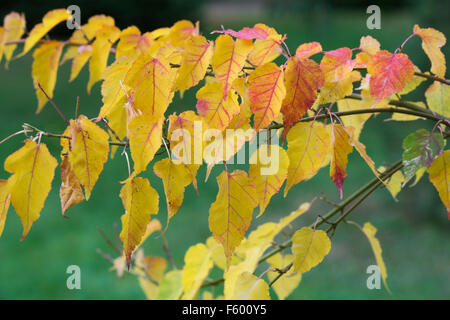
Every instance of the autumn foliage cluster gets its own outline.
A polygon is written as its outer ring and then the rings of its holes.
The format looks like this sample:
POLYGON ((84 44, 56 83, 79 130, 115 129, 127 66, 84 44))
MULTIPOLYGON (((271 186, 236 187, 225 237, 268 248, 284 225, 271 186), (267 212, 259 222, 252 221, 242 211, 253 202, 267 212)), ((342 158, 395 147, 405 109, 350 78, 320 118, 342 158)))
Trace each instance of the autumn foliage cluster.
MULTIPOLYGON (((89 200, 106 161, 119 151, 129 162, 129 176, 124 182, 119 195, 124 207, 120 237, 123 244, 123 254, 113 261, 118 274, 132 268, 149 299, 196 299, 200 289, 224 282, 224 290, 219 299, 269 299, 269 285, 282 300, 298 286, 303 274, 320 263, 331 249, 330 235, 354 207, 345 212, 351 202, 384 184, 394 197, 413 178, 417 181, 427 172, 450 216, 449 182, 450 178, 450 150, 445 150, 449 121, 449 81, 445 79, 445 58, 440 49, 446 42, 445 36, 437 30, 414 26, 411 35, 393 52, 380 48, 379 42, 370 36, 363 36, 357 48, 344 47, 325 52, 319 42, 304 43, 291 52, 285 42, 286 36, 263 24, 237 31, 223 28, 213 32, 215 40, 209 40, 200 34, 199 25, 183 20, 170 27, 143 33, 134 25, 120 31, 111 17, 101 15, 92 17, 65 41, 51 40, 48 34, 53 27, 70 19, 72 15, 65 9, 57 9, 46 14, 41 22, 26 33, 24 15, 13 12, 7 15, 0 30, 0 58, 8 62, 33 50, 32 75, 38 101, 37 114, 49 103, 59 112, 57 105, 52 99, 59 65, 71 61, 70 81, 74 80, 86 64, 89 69, 88 93, 97 82, 101 82, 102 104, 96 118, 90 119, 83 115, 68 120, 60 113, 67 126, 64 132, 50 133, 25 124, 21 132, 28 136, 21 148, 5 159, 4 168, 11 175, 0 182, 0 236, 3 231, 10 203, 22 222, 24 239, 39 216, 51 188, 56 168, 60 167, 61 180, 60 193, 62 214, 78 203, 89 200), (375 176, 365 189, 345 200, 327 216, 318 218, 315 224, 294 231, 287 242, 273 247, 277 235, 295 219, 308 211, 312 203, 305 203, 279 221, 263 224, 247 235, 255 209, 262 216, 272 197, 284 186, 284 195, 298 183, 312 178, 321 168, 329 166, 330 177, 342 197, 348 156, 354 149, 365 161, 375 176), (190 185, 197 189, 197 172, 205 162, 208 175, 215 165, 224 169, 216 178, 219 191, 209 210, 209 226, 212 236, 204 242, 192 246, 186 253, 184 268, 170 270, 166 258, 145 255, 139 247, 153 232, 165 232, 155 216, 159 211, 161 196, 167 203, 167 226, 182 204, 185 188, 190 185), (421 118, 434 122, 432 133, 424 129, 412 133, 403 141, 403 158, 390 168, 377 167, 359 138, 365 122, 376 113, 390 113, 394 121, 409 121, 421 118), (432 67, 426 73, 419 70, 404 51, 406 43, 419 38, 432 67), (171 115, 166 112, 175 94, 181 95, 192 88, 196 91, 196 108, 171 115), (257 139, 259 152, 253 153, 248 172, 233 169, 230 161, 239 151, 257 139), (425 94, 426 103, 405 101, 401 97, 412 91, 425 80, 431 82, 425 94), (200 126, 203 131, 214 128, 216 145, 207 161, 204 155, 209 143, 195 132, 200 126), (141 174, 150 170, 163 181, 164 194, 160 195, 141 174), (262 175, 264 165, 260 155, 275 155, 277 163, 277 171, 262 175), (59 156, 52 155, 43 140, 59 138, 61 147, 59 156), (223 279, 206 282, 212 268, 223 269, 223 279), (268 269, 260 275, 253 274, 262 261, 268 263, 268 269), (331 220, 340 211, 341 217, 331 220)), ((375 227, 368 223, 358 227, 369 239, 386 286, 387 272, 383 262, 375 227)), ((203 299, 217 298, 205 288, 203 299)))

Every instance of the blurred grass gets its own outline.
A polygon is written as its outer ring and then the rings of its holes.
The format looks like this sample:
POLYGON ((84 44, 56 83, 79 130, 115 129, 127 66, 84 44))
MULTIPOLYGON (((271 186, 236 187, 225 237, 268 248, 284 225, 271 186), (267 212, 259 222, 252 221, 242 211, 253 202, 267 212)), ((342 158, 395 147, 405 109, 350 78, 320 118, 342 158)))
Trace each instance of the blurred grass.
MULTIPOLYGON (((366 266, 376 263, 369 245, 363 234, 351 225, 340 225, 332 241, 332 250, 323 263, 305 275, 290 299, 438 299, 450 297, 450 233, 444 207, 440 202, 436 191, 425 176, 416 187, 403 189, 396 203, 386 190, 378 190, 350 215, 350 219, 360 223, 371 221, 377 228, 388 272, 388 281, 392 295, 383 290, 370 290, 366 288, 366 266)), ((96 254, 96 247, 113 254, 97 231, 99 226, 112 238, 113 223, 120 225, 120 217, 123 211, 119 196, 120 181, 127 177, 126 161, 117 153, 116 157, 107 163, 88 203, 79 204, 68 212, 69 220, 61 217, 58 193, 60 178, 57 168, 51 192, 39 220, 35 223, 26 239, 19 243, 22 227, 14 209, 10 208, 4 233, 0 241, 0 299, 144 299, 136 279, 128 274, 119 280, 113 272, 109 272, 110 264, 96 254), (82 289, 70 291, 66 287, 66 268, 72 264, 80 265, 82 277, 82 289)), ((366 14, 344 11, 331 14, 312 12, 310 16, 268 17, 249 17, 244 21, 202 21, 201 30, 206 34, 224 24, 226 28, 237 28, 263 22, 288 35, 287 43, 293 52, 299 43, 319 40, 327 51, 343 46, 357 47, 361 36, 369 34, 380 40, 382 47, 392 52, 411 33, 413 25, 418 22, 412 12, 397 12, 382 16, 382 30, 367 30, 365 26, 366 14)), ((10 64, 9 69, 0 68, 0 139, 19 130, 24 121, 50 132, 63 132, 65 125, 48 103, 40 115, 35 115, 36 102, 31 76, 31 59, 29 55, 10 64)), ((186 190, 184 204, 171 222, 166 234, 171 251, 179 268, 183 265, 183 256, 190 245, 204 241, 210 234, 208 228, 208 211, 217 194, 216 176, 222 169, 215 167, 207 183, 202 183, 206 174, 203 168, 198 175, 199 197, 190 185, 186 190)), ((383 115, 369 120, 364 129, 361 138, 377 165, 393 163, 401 157, 401 142, 406 135, 422 127, 431 129, 432 124, 424 121, 385 123, 383 115)), ((328 169, 322 169, 317 176, 294 187, 286 199, 276 195, 263 216, 252 223, 251 229, 263 222, 277 220, 322 192, 332 201, 338 202, 338 192, 328 176, 328 169)), ((96 85, 90 96, 86 96, 87 72, 86 67, 78 79, 68 85, 69 63, 60 68, 53 99, 68 118, 74 115, 76 96, 80 96, 80 113, 95 117, 101 105, 100 85, 96 85)), ((348 177, 344 185, 345 197, 372 178, 372 173, 355 152, 349 158, 348 177)), ((420 41, 414 39, 408 43, 406 51, 422 70, 428 70, 429 64, 420 47, 420 41)), ((294 224, 295 228, 311 223, 316 216, 330 210, 330 206, 317 200, 310 212, 294 224)), ((165 226, 166 206, 161 182, 149 169, 145 174, 160 194, 160 211, 158 217, 165 226)), ((195 105, 194 92, 191 88, 182 100, 177 97, 167 113, 191 108, 195 105)), ((18 136, 0 146, 1 161, 22 145, 23 138, 18 136)), ((163 256, 162 241, 154 236, 143 245, 147 254, 163 256)), ((56 158, 60 150, 57 140, 46 138, 45 141, 56 158)), ((7 178, 8 174, 1 167, 0 178, 7 178)), ((411 96, 411 100, 424 100, 420 95, 411 96)), ((423 93, 427 86, 426 81, 418 91, 423 93)), ((215 289, 215 295, 219 294, 220 287, 215 289)))

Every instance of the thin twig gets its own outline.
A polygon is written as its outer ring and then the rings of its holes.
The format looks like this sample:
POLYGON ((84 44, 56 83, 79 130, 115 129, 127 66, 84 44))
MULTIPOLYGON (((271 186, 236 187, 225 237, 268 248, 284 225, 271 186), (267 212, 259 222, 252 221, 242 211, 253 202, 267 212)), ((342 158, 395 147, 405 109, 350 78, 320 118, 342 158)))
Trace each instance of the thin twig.
POLYGON ((170 263, 173 269, 177 270, 177 268, 172 256, 169 249, 168 244, 167 238, 166 238, 164 233, 162 232, 160 233, 163 240, 163 248, 168 260, 170 263))
POLYGON ((59 114, 64 121, 65 121, 67 125, 70 125, 69 121, 66 119, 60 110, 53 101, 47 94, 42 87, 39 82, 37 84, 39 88, 44 94, 55 109, 59 114))

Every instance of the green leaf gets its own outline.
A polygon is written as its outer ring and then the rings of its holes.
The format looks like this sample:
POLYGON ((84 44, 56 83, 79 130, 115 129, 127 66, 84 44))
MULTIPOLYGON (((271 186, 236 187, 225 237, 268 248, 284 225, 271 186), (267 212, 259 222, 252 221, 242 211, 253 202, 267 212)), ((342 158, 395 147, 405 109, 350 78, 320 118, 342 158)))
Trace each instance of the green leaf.
POLYGON ((404 166, 403 170, 405 177, 405 182, 411 179, 419 169, 430 166, 433 161, 442 151, 446 143, 439 133, 434 133, 432 136, 426 129, 420 129, 405 138, 403 142, 403 149, 404 151, 402 157, 404 166))

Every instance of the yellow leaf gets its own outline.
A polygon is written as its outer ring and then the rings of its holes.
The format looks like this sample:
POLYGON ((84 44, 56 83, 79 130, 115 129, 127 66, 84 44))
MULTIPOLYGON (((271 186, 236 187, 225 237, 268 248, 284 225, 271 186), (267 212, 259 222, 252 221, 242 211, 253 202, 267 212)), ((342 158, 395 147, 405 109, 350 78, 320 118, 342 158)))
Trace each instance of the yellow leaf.
MULTIPOLYGON (((16 12, 12 12, 7 15, 4 18, 3 26, 4 30, 3 38, 3 42, 15 41, 20 39, 24 33, 26 24, 24 15, 16 12)), ((16 44, 12 44, 4 47, 3 52, 7 62, 10 61, 14 51, 17 46, 16 44)))
POLYGON ((136 246, 136 250, 143 244, 150 235, 157 231, 160 231, 162 227, 160 221, 157 219, 152 219, 148 224, 146 227, 146 229, 144 234, 142 237, 140 244, 136 246))
POLYGON ((350 143, 350 138, 346 131, 351 129, 349 128, 344 129, 341 124, 333 123, 331 126, 331 132, 330 136, 331 146, 331 155, 330 172, 330 176, 333 181, 339 189, 340 197, 342 200, 343 196, 343 191, 342 189, 344 180, 347 176, 346 169, 348 161, 348 155, 353 151, 353 147, 350 143))
POLYGON ((356 141, 353 135, 350 138, 350 142, 351 144, 358 152, 372 171, 376 177, 379 177, 379 173, 376 169, 375 164, 371 157, 367 154, 365 145, 357 140, 356 141))
MULTIPOLYGON (((171 27, 168 35, 168 39, 171 44, 176 47, 183 47, 186 40, 199 34, 199 29, 198 22, 194 27, 194 24, 187 20, 180 20, 171 27)), ((164 29, 159 31, 164 33, 166 32, 164 29)))
POLYGON ((175 215, 182 203, 186 186, 192 183, 195 176, 193 176, 192 171, 184 163, 176 164, 168 158, 166 158, 154 163, 153 170, 157 176, 163 180, 164 190, 166 197, 168 211, 168 215, 167 226, 171 218, 175 215))
POLYGON ((128 136, 130 144, 131 155, 134 163, 134 174, 136 175, 141 172, 146 170, 147 166, 153 158, 156 152, 160 148, 162 141, 162 124, 163 120, 162 118, 156 119, 151 115, 146 114, 140 115, 132 119, 128 126, 128 136))
POLYGON ((71 168, 70 163, 67 156, 64 156, 63 160, 61 164, 61 175, 60 198, 61 202, 62 214, 64 216, 66 211, 75 205, 85 200, 85 199, 80 183, 71 168))
POLYGON ((211 250, 203 244, 199 242, 199 244, 190 247, 186 253, 184 259, 185 264, 183 268, 182 282, 183 286, 184 293, 182 297, 183 300, 191 300, 196 299, 199 290, 204 281, 208 275, 213 266, 213 262, 211 259, 211 250))
MULTIPOLYGON (((359 140, 359 137, 365 123, 371 116, 371 113, 363 113, 342 117, 340 118, 346 128, 348 127, 352 127, 354 128, 353 132, 353 136, 355 140, 359 140)), ((341 112, 357 110, 366 108, 367 106, 364 101, 353 99, 342 99, 337 102, 338 109, 340 113, 341 112)))
POLYGON ((144 256, 141 249, 136 252, 136 261, 135 259, 136 266, 140 268, 139 273, 141 272, 146 275, 151 279, 157 282, 161 281, 164 275, 164 273, 167 268, 167 263, 165 259, 160 257, 154 256, 144 256))
POLYGON ((432 85, 426 90, 425 94, 426 100, 428 105, 431 110, 446 117, 450 117, 450 107, 449 109, 450 101, 450 89, 449 85, 436 81, 434 81, 432 85))
POLYGON ((49 192, 54 175, 54 171, 57 165, 57 161, 49 152, 46 145, 42 143, 38 144, 32 140, 27 140, 24 146, 9 156, 5 161, 4 166, 5 170, 13 174, 9 177, 7 185, 7 190, 11 195, 11 202, 21 220, 23 227, 22 240, 26 237, 32 225, 39 217, 49 192))
POLYGON ((313 177, 324 164, 330 150, 330 137, 326 128, 320 123, 314 122, 312 123, 299 123, 292 127, 287 135, 288 147, 287 152, 289 159, 289 164, 287 180, 284 192, 285 197, 287 193, 292 186, 302 181, 313 177))
POLYGON ((216 200, 211 206, 209 212, 209 227, 215 239, 223 245, 228 265, 235 249, 242 240, 247 229, 249 228, 254 208, 258 205, 256 194, 256 189, 248 177, 246 172, 238 169, 231 173, 224 171, 217 178, 219 190, 216 200))
POLYGON ((207 69, 211 61, 213 53, 213 46, 211 42, 207 41, 205 37, 201 36, 195 36, 187 40, 182 56, 182 60, 180 65, 178 78, 176 79, 175 88, 177 90, 186 90, 198 84, 198 82, 204 78, 207 69))
POLYGON ((56 9, 47 13, 43 18, 42 23, 36 24, 30 32, 26 40, 23 51, 20 56, 22 56, 28 52, 37 42, 55 26, 60 23, 72 17, 69 11, 65 9, 56 9))
POLYGON ((238 276, 232 300, 270 300, 269 287, 265 281, 248 272, 244 272, 238 276))
POLYGON ((179 299, 183 289, 182 284, 182 270, 173 270, 165 274, 164 278, 161 280, 155 300, 175 300, 179 299))
MULTIPOLYGON (((221 269, 224 270, 226 269, 226 257, 225 255, 223 246, 219 243, 212 236, 207 239, 206 243, 207 247, 211 250, 211 258, 215 265, 221 269)), ((233 255, 231 259, 230 264, 231 266, 236 264, 240 262, 241 260, 235 255, 233 255)))
POLYGON ((353 93, 353 82, 359 81, 361 77, 359 71, 352 71, 350 75, 338 81, 326 81, 321 89, 319 96, 320 100, 321 105, 322 104, 339 101, 341 99, 353 93))
POLYGON ((285 150, 279 146, 271 145, 270 149, 268 145, 263 145, 250 157, 250 162, 249 177, 256 187, 257 197, 259 203, 260 209, 258 217, 262 215, 270 201, 273 195, 277 194, 287 177, 289 162, 288 156, 285 150))
POLYGON ((98 31, 95 39, 92 45, 92 54, 89 65, 89 76, 90 74, 87 89, 89 95, 92 87, 92 86, 102 78, 102 75, 107 65, 110 50, 115 41, 119 38, 120 34, 120 30, 114 26, 105 26, 99 31, 98 31))
MULTIPOLYGON (((407 94, 411 92, 419 86, 422 82, 426 81, 426 78, 425 78, 421 76, 414 75, 413 78, 413 79, 406 83, 405 87, 404 88, 400 93, 399 91, 399 95, 403 95, 407 94)), ((414 66, 415 73, 416 72, 421 72, 419 68, 416 66, 414 66)), ((427 71, 425 74, 429 74, 427 71)))
POLYGON ((382 256, 382 250, 378 239, 375 237, 377 230, 371 223, 367 222, 366 222, 363 227, 362 229, 361 229, 368 239, 376 259, 377 264, 380 270, 384 285, 390 294, 390 291, 386 281, 387 277, 387 271, 382 256))
POLYGON ((317 230, 307 227, 303 227, 294 234, 292 238, 292 252, 294 256, 293 270, 303 273, 308 271, 319 264, 329 252, 331 248, 331 244, 330 240, 325 232, 321 230, 317 230))
POLYGON ((108 158, 109 146, 107 133, 88 119, 84 115, 80 115, 77 120, 70 120, 71 139, 71 146, 72 148, 69 153, 69 159, 70 165, 75 175, 84 189, 86 200, 89 200, 91 192, 103 168, 104 164, 108 158))
POLYGON ((448 217, 450 220, 450 150, 446 150, 434 160, 431 165, 427 170, 429 175, 429 179, 435 187, 439 193, 441 200, 447 209, 448 217))
POLYGON ((282 102, 286 94, 286 89, 284 83, 284 79, 283 70, 274 63, 269 63, 256 68, 249 77, 249 95, 251 111, 255 114, 254 119, 254 129, 258 131, 268 126, 280 113, 282 102))
POLYGON ((168 106, 172 97, 171 93, 172 79, 171 69, 168 62, 161 57, 157 59, 147 55, 140 55, 134 62, 127 74, 124 82, 132 89, 131 94, 135 108, 139 110, 143 113, 152 115, 156 118, 162 117, 168 106))
POLYGON ((228 91, 227 96, 223 96, 222 86, 218 81, 213 83, 207 83, 205 86, 198 90, 196 95, 197 101, 196 109, 198 113, 204 120, 208 124, 209 128, 214 128, 223 131, 230 123, 234 115, 239 114, 240 108, 237 98, 237 94, 232 90, 228 91))
POLYGON ((172 159, 176 163, 183 163, 189 165, 193 164, 198 165, 202 165, 203 155, 203 149, 205 142, 203 138, 202 132, 204 124, 201 117, 196 114, 192 110, 182 112, 178 115, 174 114, 169 117, 168 139, 170 142, 170 148, 172 155, 172 159))
POLYGON ((380 44, 377 40, 370 36, 362 36, 360 40, 360 47, 362 51, 370 55, 372 55, 376 53, 376 52, 380 50, 380 44))
POLYGON ((146 33, 142 35, 138 28, 135 26, 131 26, 121 31, 120 38, 116 48, 116 60, 122 57, 129 57, 135 59, 141 54, 147 52, 154 40, 150 37, 150 33, 146 33))
POLYGON ((236 39, 235 42, 232 37, 228 35, 221 35, 216 40, 216 47, 213 55, 211 64, 216 78, 219 80, 223 87, 223 98, 227 96, 228 91, 231 87, 233 81, 237 78, 239 73, 243 68, 248 55, 251 50, 253 45, 251 40, 236 39))
POLYGON ((83 67, 88 61, 91 58, 92 54, 92 46, 90 45, 82 45, 78 47, 77 48, 77 53, 74 57, 72 62, 71 71, 69 82, 73 81, 79 74, 83 67))
MULTIPOLYGON (((302 278, 302 274, 299 272, 294 272, 292 266, 289 271, 282 275, 272 286, 280 300, 284 300, 288 296, 297 288, 302 278)), ((293 262, 293 255, 282 255, 278 253, 273 256, 267 259, 267 261, 270 265, 271 268, 276 268, 281 270, 293 262)), ((268 272, 268 277, 271 282, 280 274, 277 272, 268 272)))
MULTIPOLYGON (((224 286, 224 291, 226 299, 231 299, 238 276, 243 272, 254 272, 262 255, 272 244, 274 237, 293 221, 307 211, 310 207, 311 203, 304 203, 299 206, 299 208, 283 218, 277 223, 270 222, 259 226, 257 229, 251 232, 247 239, 243 240, 236 250, 237 254, 245 258, 240 262, 233 263, 233 259, 231 260, 230 267, 225 271, 224 276, 225 281, 224 286)), ((236 256, 231 257, 236 259, 236 256)))
MULTIPOLYGON (((385 183, 386 187, 391 194, 394 200, 398 201, 397 200, 396 195, 401 191, 403 183, 405 182, 405 178, 402 172, 400 171, 396 171, 385 183)), ((382 166, 378 168, 378 171, 383 172, 387 169, 386 168, 382 166)))
POLYGON ((157 294, 159 289, 157 285, 146 279, 142 277, 138 277, 139 284, 147 299, 148 300, 155 300, 157 294))
MULTIPOLYGON (((124 109, 123 104, 119 103, 126 95, 123 89, 120 84, 120 80, 123 82, 126 74, 130 68, 133 62, 131 58, 124 57, 118 59, 112 64, 106 68, 103 74, 103 78, 104 80, 101 87, 102 99, 103 105, 99 113, 99 117, 109 117, 113 110, 117 108, 124 109)), ((121 120, 126 123, 126 118, 121 120)))
POLYGON ((7 180, 0 179, 0 238, 3 232, 6 220, 7 214, 10 204, 11 195, 8 193, 7 188, 7 180))
POLYGON ((266 30, 270 35, 266 40, 260 39, 255 40, 253 49, 250 53, 248 59, 253 65, 259 66, 267 63, 272 61, 278 57, 282 53, 281 46, 280 47, 283 37, 277 33, 275 29, 266 27, 266 30))
POLYGON ((159 205, 159 196, 155 189, 153 189, 147 179, 139 177, 131 177, 126 180, 120 192, 120 196, 122 200, 126 213, 121 217, 122 225, 122 230, 120 234, 120 239, 122 240, 124 248, 124 253, 126 257, 128 266, 130 265, 131 257, 132 254, 136 248, 141 242, 141 240, 145 233, 145 229, 150 221, 150 215, 158 213, 159 205))
POLYGON ((32 74, 33 82, 38 100, 38 104, 37 113, 39 113, 47 102, 49 100, 38 86, 38 82, 51 99, 53 96, 53 92, 56 82, 59 61, 64 44, 57 41, 50 41, 45 43, 35 50, 33 54, 32 74))
POLYGON ((432 63, 431 72, 435 74, 440 77, 444 77, 446 70, 445 57, 440 48, 445 45, 446 41, 445 35, 439 31, 432 28, 427 28, 421 29, 418 25, 414 25, 414 34, 418 35, 422 40, 422 47, 432 63))

